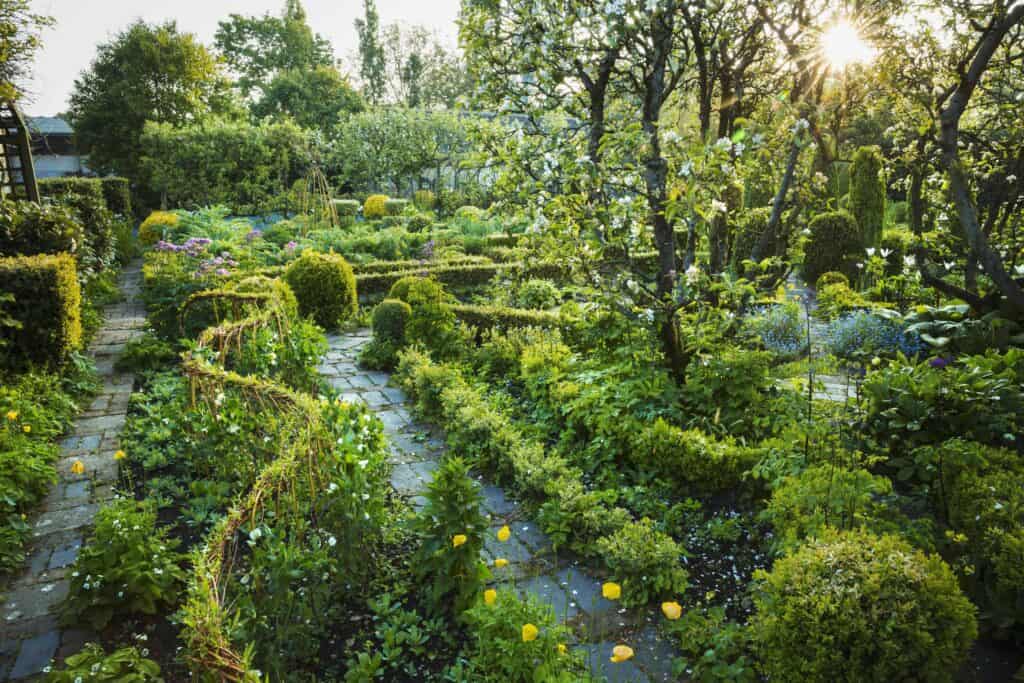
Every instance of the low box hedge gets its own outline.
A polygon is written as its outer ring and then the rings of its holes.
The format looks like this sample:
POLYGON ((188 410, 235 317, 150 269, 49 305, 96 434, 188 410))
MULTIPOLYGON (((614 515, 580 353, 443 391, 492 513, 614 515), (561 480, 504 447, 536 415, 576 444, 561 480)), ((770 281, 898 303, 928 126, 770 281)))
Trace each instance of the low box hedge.
POLYGON ((497 306, 453 305, 451 307, 458 320, 481 331, 493 329, 505 330, 523 327, 533 327, 549 329, 559 328, 563 322, 560 313, 539 310, 519 309, 497 306))
POLYGON ((72 351, 79 349, 82 341, 81 306, 81 294, 77 276, 75 259, 69 254, 0 257, 0 291, 14 295, 14 301, 4 305, 4 314, 19 322, 18 327, 0 327, 0 337, 7 343, 2 356, 11 367, 19 367, 27 365, 56 366, 62 363, 72 351))

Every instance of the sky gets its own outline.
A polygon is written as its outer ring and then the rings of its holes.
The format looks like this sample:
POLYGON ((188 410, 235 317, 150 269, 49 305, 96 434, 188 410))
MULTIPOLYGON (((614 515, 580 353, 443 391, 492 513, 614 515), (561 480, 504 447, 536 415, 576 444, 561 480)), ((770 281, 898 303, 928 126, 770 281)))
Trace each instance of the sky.
MULTIPOLYGON (((91 63, 97 44, 108 39, 137 18, 150 22, 177 19, 179 30, 195 33, 210 46, 219 21, 231 14, 261 15, 267 12, 278 14, 285 4, 284 0, 165 0, 33 0, 33 10, 55 17, 57 24, 43 34, 43 47, 37 57, 33 81, 28 85, 29 97, 21 106, 30 115, 53 115, 64 110, 75 79, 91 63)), ((353 22, 363 11, 363 0, 303 0, 313 30, 325 36, 333 43, 336 55, 347 61, 356 48, 356 35, 353 22)), ((426 26, 437 31, 454 43, 459 0, 376 0, 382 25, 397 21, 426 26)))

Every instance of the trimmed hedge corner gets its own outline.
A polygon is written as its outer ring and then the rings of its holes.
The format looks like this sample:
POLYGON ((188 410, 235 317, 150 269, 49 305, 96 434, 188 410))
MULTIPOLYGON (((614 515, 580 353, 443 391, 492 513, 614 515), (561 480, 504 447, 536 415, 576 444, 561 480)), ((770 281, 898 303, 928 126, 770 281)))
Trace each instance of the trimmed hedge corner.
POLYGON ((5 313, 20 323, 20 327, 0 327, 0 335, 7 343, 6 355, 11 365, 32 364, 46 366, 60 365, 71 352, 80 348, 82 340, 81 307, 81 294, 77 276, 75 259, 68 254, 0 258, 0 291, 14 295, 14 302, 5 306, 5 313))

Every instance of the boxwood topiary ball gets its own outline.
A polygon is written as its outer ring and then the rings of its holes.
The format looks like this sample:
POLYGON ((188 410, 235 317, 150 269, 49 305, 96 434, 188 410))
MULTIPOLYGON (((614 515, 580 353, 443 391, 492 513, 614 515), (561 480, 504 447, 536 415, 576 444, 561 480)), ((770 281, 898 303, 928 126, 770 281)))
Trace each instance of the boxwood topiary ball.
POLYGON ((772 571, 764 575, 755 596, 756 614, 750 622, 751 633, 765 672, 771 681, 858 681, 869 682, 910 681, 951 681, 977 634, 975 608, 963 594, 950 567, 938 555, 926 555, 894 535, 877 536, 866 531, 830 532, 820 540, 809 542, 792 554, 776 561, 772 571))
POLYGON ((805 257, 803 269, 804 278, 808 282, 814 282, 823 274, 830 271, 841 272, 849 278, 856 278, 855 260, 863 258, 863 240, 857 224, 852 215, 844 210, 819 214, 809 224, 810 236, 805 245, 805 257))
POLYGON ((336 328, 355 314, 358 308, 355 277, 350 266, 341 255, 305 251, 301 257, 291 263, 285 273, 285 279, 298 301, 300 315, 312 318, 319 325, 328 330, 336 328))
POLYGON ((403 346, 405 339, 405 327, 411 315, 411 307, 406 302, 395 299, 386 299, 378 305, 374 311, 372 323, 374 338, 382 342, 388 342, 397 347, 403 346))

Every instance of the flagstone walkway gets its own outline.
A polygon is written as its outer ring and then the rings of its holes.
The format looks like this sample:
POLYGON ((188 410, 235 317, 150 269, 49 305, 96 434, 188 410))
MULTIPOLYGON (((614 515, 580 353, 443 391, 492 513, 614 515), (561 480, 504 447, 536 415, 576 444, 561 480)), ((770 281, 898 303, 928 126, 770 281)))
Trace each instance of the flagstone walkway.
MULTIPOLYGON (((675 680, 671 673, 674 650, 659 634, 657 624, 662 617, 657 610, 626 611, 601 597, 601 582, 571 560, 555 555, 544 533, 501 488, 482 482, 484 512, 489 517, 492 530, 485 543, 486 560, 490 561, 499 555, 509 560, 512 580, 518 590, 533 593, 553 606, 559 618, 596 636, 599 642, 581 644, 593 672, 600 672, 619 682, 658 682, 675 680), (618 643, 630 644, 636 654, 635 659, 618 665, 608 662, 612 649, 618 643), (505 523, 513 530, 513 537, 506 543, 497 542, 495 533, 505 523)), ((399 493, 406 496, 414 507, 424 503, 423 494, 446 449, 444 435, 436 428, 418 421, 410 411, 409 401, 403 390, 389 386, 389 373, 359 369, 357 362, 359 352, 370 340, 370 330, 364 329, 353 333, 328 336, 330 349, 319 370, 346 401, 366 403, 383 422, 391 452, 392 484, 399 493)))
POLYGON ((77 652, 92 635, 80 629, 62 629, 58 624, 59 605, 69 590, 68 572, 100 507, 113 496, 118 470, 113 456, 118 447, 118 436, 124 424, 133 383, 133 376, 118 373, 114 366, 127 341, 140 333, 145 324, 145 310, 139 299, 141 276, 139 263, 135 263, 123 272, 120 284, 125 301, 107 307, 104 313, 105 322, 89 348, 103 385, 98 396, 76 421, 69 436, 61 444, 61 459, 56 463, 58 481, 44 500, 34 522, 27 566, 4 588, 0 612, 0 681, 24 679, 39 674, 55 657, 61 659, 77 652), (85 474, 73 475, 70 466, 78 459, 84 464, 85 474))

